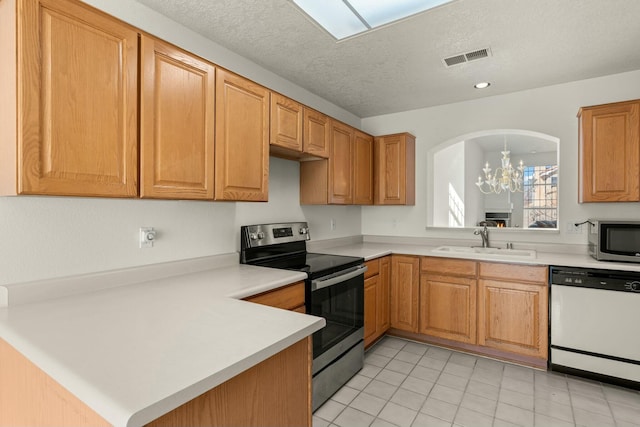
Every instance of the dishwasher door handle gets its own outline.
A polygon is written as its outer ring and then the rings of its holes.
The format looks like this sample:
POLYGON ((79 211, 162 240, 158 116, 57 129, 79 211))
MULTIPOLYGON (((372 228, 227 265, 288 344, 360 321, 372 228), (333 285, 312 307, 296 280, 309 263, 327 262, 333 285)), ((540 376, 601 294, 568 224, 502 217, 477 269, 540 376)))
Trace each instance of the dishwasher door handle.
POLYGON ((336 276, 332 276, 326 279, 319 279, 311 281, 311 288, 312 292, 318 290, 338 284, 363 274, 367 271, 368 267, 363 265, 356 268, 340 274, 336 276))

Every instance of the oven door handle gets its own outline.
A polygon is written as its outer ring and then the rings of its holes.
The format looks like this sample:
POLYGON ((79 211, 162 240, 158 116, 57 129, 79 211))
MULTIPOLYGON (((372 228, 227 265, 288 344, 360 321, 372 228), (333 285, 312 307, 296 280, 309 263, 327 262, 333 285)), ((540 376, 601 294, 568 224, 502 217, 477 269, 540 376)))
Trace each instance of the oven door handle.
POLYGON ((321 289, 340 283, 363 274, 367 271, 368 267, 363 265, 356 268, 345 273, 325 279, 313 280, 311 283, 311 288, 312 292, 321 289))

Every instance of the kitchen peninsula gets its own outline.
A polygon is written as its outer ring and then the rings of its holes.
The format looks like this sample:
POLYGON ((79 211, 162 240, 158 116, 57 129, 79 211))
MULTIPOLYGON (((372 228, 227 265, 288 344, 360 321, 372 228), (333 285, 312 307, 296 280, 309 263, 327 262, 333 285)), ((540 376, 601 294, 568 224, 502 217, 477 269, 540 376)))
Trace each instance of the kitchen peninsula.
MULTIPOLYGON (((189 269, 182 265, 183 271, 174 271, 166 278, 39 301, 29 301, 24 297, 22 303, 0 309, 0 335, 4 362, 6 354, 19 352, 36 367, 76 397, 108 425, 143 426, 271 357, 296 346, 303 347, 304 359, 309 357, 306 338, 324 325, 324 319, 236 300, 294 283, 304 278, 303 273, 244 265, 237 265, 237 261, 212 269, 189 269)), ((317 242, 312 250, 363 257, 369 261, 388 255, 443 257, 434 245, 397 243, 369 237, 356 237, 346 240, 317 242)), ((559 264, 587 267, 602 265, 585 254, 560 254, 538 250, 535 259, 506 261, 513 265, 542 265, 559 264)), ((294 381, 300 391, 292 392, 278 382, 279 391, 289 397, 296 396, 308 399, 309 359, 301 365, 308 376, 294 381)), ((32 402, 21 402, 19 395, 0 386, 1 404, 30 406, 32 402)), ((474 259, 479 262, 490 261, 495 264, 496 258, 479 255, 457 255, 458 259, 474 259)), ((636 271, 640 270, 636 265, 609 263, 608 267, 636 271)), ((10 300, 20 286, 2 288, 10 300)), ((136 276, 133 268, 129 274, 136 276)), ((5 418, 5 408, 0 408, 5 418)))
MULTIPOLYGON (((310 358, 308 336, 325 325, 325 319, 236 300, 299 281, 305 274, 246 266, 232 265, 136 284, 0 309, 0 351, 2 360, 0 390, 0 425, 48 425, 52 424, 142 426, 181 406, 191 412, 164 420, 164 424, 216 423, 220 424, 271 423, 281 425, 310 425, 310 358), (225 387, 220 395, 208 396, 207 392, 221 385, 225 387), (233 384, 234 379, 247 375, 246 384, 233 384), (196 405, 183 405, 196 398, 201 399, 196 405), (223 407, 226 398, 236 403, 223 407)), ((162 417, 156 425, 163 425, 162 417)))

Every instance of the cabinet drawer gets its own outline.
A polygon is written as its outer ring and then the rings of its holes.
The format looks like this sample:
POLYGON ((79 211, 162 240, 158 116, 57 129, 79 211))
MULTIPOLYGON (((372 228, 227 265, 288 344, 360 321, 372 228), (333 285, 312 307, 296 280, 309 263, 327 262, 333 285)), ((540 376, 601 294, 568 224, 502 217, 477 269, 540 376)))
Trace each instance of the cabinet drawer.
POLYGON ((468 260, 434 257, 422 257, 421 262, 421 270, 424 272, 440 273, 441 274, 461 276, 476 276, 477 268, 477 262, 468 260))
POLYGON ((293 284, 244 299, 247 301, 289 310, 297 309, 305 304, 305 289, 304 282, 298 282, 293 284))
POLYGON ((505 280, 510 280, 532 282, 547 283, 548 277, 548 267, 544 266, 516 265, 512 264, 492 263, 481 262, 479 268, 479 276, 485 278, 493 278, 505 280))
POLYGON ((368 278, 379 274, 380 260, 378 259, 374 259, 376 260, 372 260, 365 262, 366 267, 367 265, 367 270, 365 273, 364 278, 366 279, 368 278))

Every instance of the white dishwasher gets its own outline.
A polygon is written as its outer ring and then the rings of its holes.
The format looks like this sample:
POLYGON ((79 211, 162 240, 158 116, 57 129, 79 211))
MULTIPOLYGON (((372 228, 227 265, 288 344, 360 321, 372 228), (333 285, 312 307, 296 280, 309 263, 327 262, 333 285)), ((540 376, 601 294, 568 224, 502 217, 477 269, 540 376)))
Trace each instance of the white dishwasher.
POLYGON ((627 272, 621 271, 552 266, 550 270, 551 287, 550 310, 551 337, 550 362, 552 370, 584 376, 633 388, 640 389, 640 272, 627 272))

